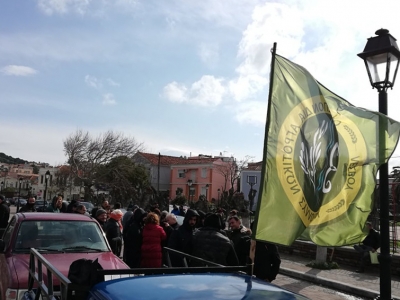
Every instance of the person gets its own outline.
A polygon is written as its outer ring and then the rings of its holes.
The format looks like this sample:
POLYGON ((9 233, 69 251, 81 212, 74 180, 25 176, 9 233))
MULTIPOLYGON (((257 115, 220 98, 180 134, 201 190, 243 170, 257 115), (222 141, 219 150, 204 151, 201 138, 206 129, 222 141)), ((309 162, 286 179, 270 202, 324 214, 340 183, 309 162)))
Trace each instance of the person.
POLYGON ((201 210, 197 210, 197 211, 199 215, 199 217, 197 221, 196 228, 199 228, 204 226, 204 222, 206 215, 206 213, 205 212, 201 210))
POLYGON ((128 206, 127 207, 127 211, 133 211, 134 204, 132 200, 130 200, 128 206))
POLYGON ((29 196, 27 204, 26 204, 20 208, 19 212, 36 212, 35 206, 34 206, 36 201, 34 197, 33 196, 29 196))
POLYGON ((10 211, 9 207, 6 203, 5 201, 5 197, 2 195, 0 195, 0 238, 1 238, 8 224, 9 219, 10 215, 10 211))
POLYGON ((165 217, 161 226, 164 230, 167 236, 167 237, 165 241, 165 246, 169 245, 168 244, 169 239, 173 231, 178 229, 180 227, 177 221, 176 215, 175 215, 171 213, 167 213, 167 214, 165 217))
POLYGON ((53 196, 52 203, 46 208, 46 212, 60 213, 61 212, 62 204, 62 197, 60 196, 55 196, 54 198, 53 196))
POLYGON ((215 213, 207 216, 204 222, 204 226, 198 230, 193 234, 193 250, 192 255, 203 259, 212 262, 226 266, 237 266, 239 262, 235 252, 233 242, 221 231, 221 224, 222 220, 220 215, 215 213))
POLYGON ((105 210, 101 209, 97 209, 95 214, 95 218, 100 225, 104 232, 105 228, 105 225, 107 221, 107 212, 105 210))
POLYGON ((179 216, 185 217, 186 212, 183 206, 181 206, 183 205, 179 206, 179 216))
POLYGON ((76 207, 79 205, 79 201, 75 199, 74 199, 68 204, 67 209, 67 213, 74 213, 76 211, 76 207))
POLYGON ((166 239, 166 234, 162 228, 159 224, 159 217, 155 212, 150 212, 145 219, 145 225, 143 229, 143 237, 141 249, 141 268, 161 268, 162 264, 162 241, 166 239))
POLYGON ((179 209, 177 205, 173 205, 173 210, 170 212, 172 213, 178 216, 179 216, 179 209))
POLYGON ((76 213, 89 216, 89 213, 88 213, 85 205, 81 204, 79 204, 76 208, 75 213, 76 213))
POLYGON ((137 205, 135 205, 130 208, 128 208, 127 212, 125 212, 124 216, 123 214, 122 222, 123 228, 127 228, 127 225, 129 221, 133 215, 136 209, 139 208, 137 205))
MULTIPOLYGON (((185 216, 183 223, 178 229, 173 231, 169 239, 168 243, 168 247, 175 250, 189 254, 193 253, 192 252, 192 239, 195 228, 199 215, 196 210, 188 209, 185 216)), ((171 255, 171 258, 173 267, 178 267, 183 266, 183 261, 175 255, 171 255)))
POLYGON ((101 207, 103 209, 107 212, 108 219, 110 217, 111 207, 108 201, 108 200, 104 199, 102 202, 101 207))
POLYGON ((36 248, 40 247, 40 242, 38 239, 39 231, 36 222, 28 222, 21 227, 21 236, 20 247, 17 247, 23 249, 36 248))
MULTIPOLYGON (((254 264, 253 271, 253 275, 262 280, 269 282, 271 282, 276 279, 276 277, 279 272, 281 261, 278 249, 276 245, 268 242, 256 241, 255 250, 254 264)), ((252 229, 255 222, 252 222, 251 227, 252 229)))
POLYGON ((276 277, 279 272, 281 261, 278 249, 276 245, 271 243, 266 242, 256 241, 256 245, 254 262, 253 275, 262 280, 269 282, 271 282, 276 279, 276 277))
POLYGON ((122 211, 117 209, 118 210, 114 210, 110 213, 110 217, 104 227, 105 227, 105 234, 113 253, 117 256, 119 257, 121 252, 122 242, 122 226, 121 222, 122 216, 123 215, 122 211))
POLYGON ((124 246, 124 260, 130 268, 140 268, 141 256, 142 234, 143 231, 144 220, 147 216, 147 212, 146 212, 141 208, 137 208, 125 227, 123 232, 124 246))
POLYGON ((370 222, 366 222, 366 226, 368 230, 368 234, 362 242, 362 244, 358 245, 354 245, 354 249, 359 253, 359 268, 355 271, 362 274, 365 270, 364 271, 365 263, 365 258, 369 257, 369 252, 376 252, 380 247, 380 235, 373 227, 372 223, 370 222))
POLYGON ((116 209, 121 209, 122 208, 122 204, 120 202, 116 202, 113 207, 114 211, 116 209))
POLYGON ((231 230, 226 231, 228 238, 232 241, 237 255, 239 260, 240 265, 244 265, 246 264, 250 249, 249 245, 251 230, 242 225, 241 219, 236 215, 232 215, 228 220, 228 224, 231 230))
POLYGON ((67 202, 62 201, 62 204, 60 210, 61 213, 67 213, 67 210, 68 206, 67 202))

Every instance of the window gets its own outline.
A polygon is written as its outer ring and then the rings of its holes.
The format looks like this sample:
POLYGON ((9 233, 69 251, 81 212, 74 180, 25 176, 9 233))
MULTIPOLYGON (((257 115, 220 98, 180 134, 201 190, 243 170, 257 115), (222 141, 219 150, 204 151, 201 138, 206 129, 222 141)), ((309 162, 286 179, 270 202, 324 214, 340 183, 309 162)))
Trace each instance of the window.
POLYGON ((180 170, 178 170, 178 178, 185 178, 185 171, 187 170, 182 169, 180 170))
POLYGON ((6 247, 8 247, 11 240, 11 235, 14 229, 16 223, 16 219, 17 218, 13 217, 8 226, 3 236, 3 240, 5 243, 6 247))
POLYGON ((201 173, 201 177, 203 178, 207 178, 207 173, 208 169, 206 168, 202 168, 201 173))

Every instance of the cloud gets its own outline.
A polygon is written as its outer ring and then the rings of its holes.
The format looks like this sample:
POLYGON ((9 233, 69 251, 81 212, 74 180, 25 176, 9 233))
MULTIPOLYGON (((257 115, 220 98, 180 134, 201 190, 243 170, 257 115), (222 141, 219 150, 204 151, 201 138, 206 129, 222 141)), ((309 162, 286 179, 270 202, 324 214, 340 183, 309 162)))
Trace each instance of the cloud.
POLYGON ((48 15, 61 14, 75 14, 84 15, 89 14, 95 16, 102 16, 108 13, 110 10, 115 9, 121 12, 129 13, 135 11, 139 3, 138 0, 74 0, 38 0, 38 6, 40 10, 44 13, 48 15))
POLYGON ((103 99, 102 104, 105 105, 109 106, 112 105, 116 105, 116 103, 117 103, 113 94, 109 93, 103 95, 103 99))
POLYGON ((212 67, 213 67, 218 63, 219 59, 219 48, 217 44, 209 44, 203 43, 199 45, 198 53, 201 59, 207 66, 212 67))
POLYGON ((249 101, 235 106, 235 118, 239 123, 243 123, 252 124, 256 126, 265 126, 267 109, 267 101, 259 102, 261 101, 249 101))
POLYGON ((107 82, 110 86, 119 87, 120 85, 120 83, 116 82, 110 78, 109 79, 108 77, 107 82))
POLYGON ((91 0, 38 0, 38 8, 48 15, 52 15, 56 13, 61 14, 65 14, 70 12, 74 12, 82 15, 86 13, 90 4, 91 0))
POLYGON ((102 88, 102 84, 96 77, 88 75, 86 75, 85 78, 85 82, 88 86, 96 89, 100 89, 102 88))
POLYGON ((6 75, 13 76, 29 76, 34 75, 38 72, 34 69, 29 67, 24 66, 10 65, 1 69, 0 71, 6 75))
POLYGON ((172 102, 183 103, 188 103, 196 105, 205 106, 217 106, 222 102, 223 98, 226 93, 226 89, 223 85, 224 79, 208 75, 203 75, 201 79, 193 83, 189 88, 182 84, 175 82, 170 83, 164 87, 163 92, 163 96, 172 102))

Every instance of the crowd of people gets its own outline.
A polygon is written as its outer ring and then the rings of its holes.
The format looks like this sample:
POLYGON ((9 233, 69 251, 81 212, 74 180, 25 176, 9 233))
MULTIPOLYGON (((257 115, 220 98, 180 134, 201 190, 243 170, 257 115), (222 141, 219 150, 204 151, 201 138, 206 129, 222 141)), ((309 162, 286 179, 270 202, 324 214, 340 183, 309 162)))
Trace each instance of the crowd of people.
MULTIPOLYGON (((123 214, 120 203, 115 203, 112 208, 107 200, 103 200, 100 207, 93 208, 90 215, 87 211, 86 207, 78 201, 74 200, 67 205, 63 201, 62 196, 55 196, 48 207, 41 211, 56 213, 74 213, 86 215, 96 219, 101 227, 114 254, 122 258, 130 268, 159 268, 171 262, 173 267, 194 266, 202 266, 198 262, 189 259, 185 261, 181 255, 169 254, 169 260, 162 248, 167 247, 220 265, 231 266, 246 265, 249 261, 251 238, 251 229, 243 226, 237 210, 232 210, 225 218, 224 211, 220 209, 212 213, 207 213, 175 206, 171 212, 161 210, 156 206, 146 210, 132 203, 127 207, 128 211, 123 214), (182 225, 178 224, 177 216, 184 217, 182 225)), ((279 271, 280 259, 276 246, 272 244, 257 241, 254 265, 254 275, 259 278, 270 282, 274 280, 279 271)), ((35 198, 30 197, 25 205, 18 212, 35 212, 35 198)), ((4 209, 0 206, 0 223, 10 215, 1 217, 4 209)), ((3 199, 0 195, 0 204, 3 199)))

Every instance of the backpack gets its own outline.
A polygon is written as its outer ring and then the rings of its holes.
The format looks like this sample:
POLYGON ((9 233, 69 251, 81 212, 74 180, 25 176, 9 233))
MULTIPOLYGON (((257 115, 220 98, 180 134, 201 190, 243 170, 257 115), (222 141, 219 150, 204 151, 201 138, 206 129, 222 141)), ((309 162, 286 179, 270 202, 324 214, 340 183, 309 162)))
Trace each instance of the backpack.
POLYGON ((92 260, 86 259, 82 258, 84 259, 79 259, 74 261, 70 266, 68 274, 68 278, 73 284, 83 285, 91 287, 96 284, 102 281, 101 276, 98 276, 97 271, 99 269, 103 269, 101 265, 98 263, 98 259, 92 260))

